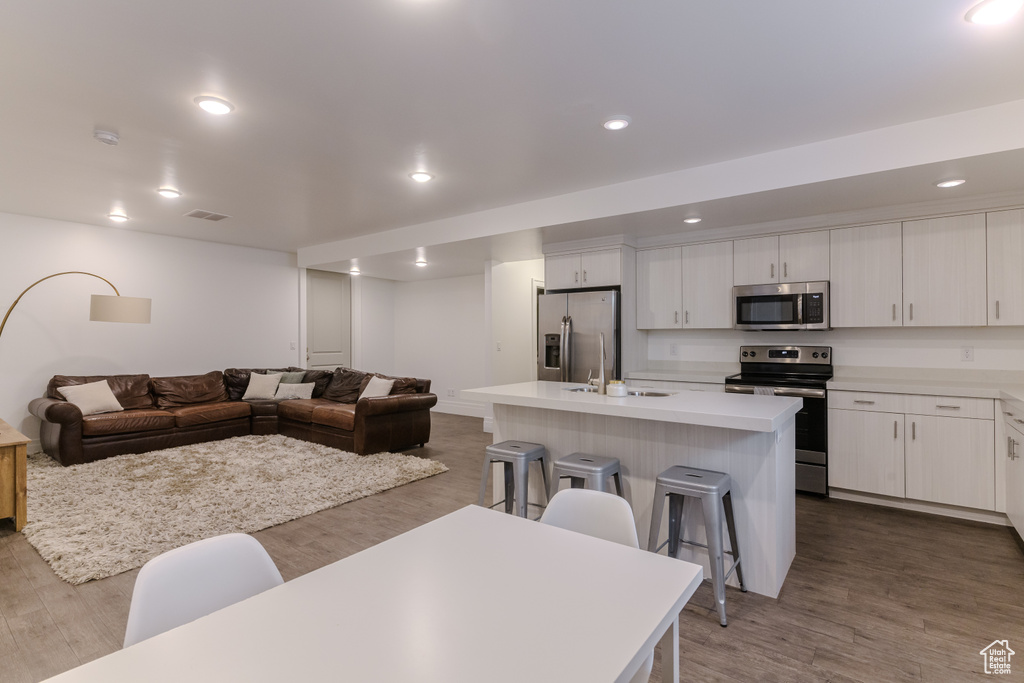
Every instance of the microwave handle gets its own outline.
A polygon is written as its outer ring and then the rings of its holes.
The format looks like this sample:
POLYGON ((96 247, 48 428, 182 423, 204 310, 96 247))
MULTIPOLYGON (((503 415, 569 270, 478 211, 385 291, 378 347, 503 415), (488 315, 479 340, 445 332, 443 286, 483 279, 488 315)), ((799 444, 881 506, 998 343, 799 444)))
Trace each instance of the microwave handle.
POLYGON ((804 311, 804 306, 805 294, 800 294, 796 296, 796 320, 797 324, 805 324, 804 311))

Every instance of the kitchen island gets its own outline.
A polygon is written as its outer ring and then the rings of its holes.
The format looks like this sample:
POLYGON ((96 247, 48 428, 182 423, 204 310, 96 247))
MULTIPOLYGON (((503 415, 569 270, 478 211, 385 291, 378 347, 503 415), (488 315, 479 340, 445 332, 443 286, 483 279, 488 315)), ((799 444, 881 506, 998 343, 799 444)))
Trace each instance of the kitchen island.
MULTIPOLYGON (((648 536, 656 476, 672 465, 685 465, 729 473, 732 479, 732 494, 745 582, 749 591, 777 598, 795 554, 795 416, 803 403, 797 398, 683 391, 664 396, 638 396, 616 397, 575 390, 581 385, 553 382, 529 382, 461 391, 464 399, 494 404, 494 442, 514 439, 544 444, 553 460, 577 451, 620 458, 626 497, 632 505, 642 545, 648 536)), ((703 525, 693 523, 701 517, 687 509, 687 538, 704 541, 703 525)), ((685 548, 681 557, 704 565, 706 576, 710 576, 706 550, 685 548)), ((531 480, 531 501, 543 501, 540 483, 531 480)), ((663 519, 662 540, 666 538, 668 521, 663 519)))

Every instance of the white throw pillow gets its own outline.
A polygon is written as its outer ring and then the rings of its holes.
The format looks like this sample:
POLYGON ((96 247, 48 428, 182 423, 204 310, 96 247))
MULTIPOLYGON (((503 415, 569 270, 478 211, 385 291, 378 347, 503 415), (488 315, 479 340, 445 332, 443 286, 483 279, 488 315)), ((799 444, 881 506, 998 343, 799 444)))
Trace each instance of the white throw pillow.
POLYGON ((360 399, 366 397, 381 397, 389 395, 394 384, 394 380, 386 380, 373 376, 359 397, 360 399))
POLYGON ((70 385, 56 389, 69 402, 77 406, 81 411, 83 416, 101 413, 115 412, 124 410, 112 392, 106 380, 79 385, 70 385))
POLYGON ((312 398, 312 393, 316 383, 310 383, 288 384, 283 383, 278 386, 277 392, 274 397, 277 400, 300 399, 308 399, 312 398))
POLYGON ((273 400, 282 377, 282 373, 268 374, 260 374, 255 372, 250 374, 250 379, 245 393, 242 398, 244 400, 273 400))

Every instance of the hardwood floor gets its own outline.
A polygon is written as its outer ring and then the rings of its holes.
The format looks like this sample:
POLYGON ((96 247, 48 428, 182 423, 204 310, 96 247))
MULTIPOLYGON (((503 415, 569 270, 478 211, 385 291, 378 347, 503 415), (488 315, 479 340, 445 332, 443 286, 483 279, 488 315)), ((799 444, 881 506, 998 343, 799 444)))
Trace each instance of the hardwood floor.
MULTIPOLYGON (((705 582, 684 611, 681 627, 681 668, 687 681, 954 681, 987 679, 979 651, 993 641, 1006 639, 1020 653, 1007 680, 1024 680, 1024 556, 1005 528, 847 502, 797 496, 797 556, 778 601, 729 588, 727 596, 729 628, 718 626, 709 582, 705 582)), ((0 523, 0 683, 35 682, 120 648, 136 571, 74 587, 58 579, 8 520, 0 523)), ((451 469, 446 473, 256 533, 288 580, 383 541, 476 500, 483 447, 491 441, 477 419, 435 413, 432 443, 409 453, 439 459, 451 469)))

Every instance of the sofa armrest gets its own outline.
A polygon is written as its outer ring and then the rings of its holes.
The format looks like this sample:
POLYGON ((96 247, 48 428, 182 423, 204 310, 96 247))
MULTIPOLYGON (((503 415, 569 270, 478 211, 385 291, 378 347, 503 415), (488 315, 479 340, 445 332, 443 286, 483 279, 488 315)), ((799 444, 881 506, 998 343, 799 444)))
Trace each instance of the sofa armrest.
POLYGON ((400 394, 390 396, 359 399, 356 405, 356 415, 379 415, 424 410, 428 410, 438 402, 435 394, 400 394))
POLYGON ((69 402, 48 398, 36 398, 29 403, 29 412, 40 419, 51 423, 63 425, 73 425, 81 422, 83 418, 81 410, 75 405, 69 402))

